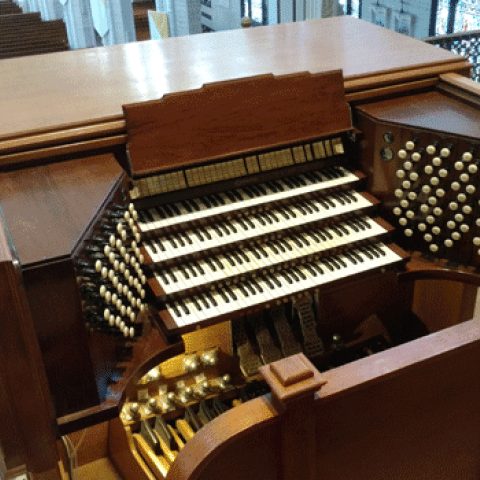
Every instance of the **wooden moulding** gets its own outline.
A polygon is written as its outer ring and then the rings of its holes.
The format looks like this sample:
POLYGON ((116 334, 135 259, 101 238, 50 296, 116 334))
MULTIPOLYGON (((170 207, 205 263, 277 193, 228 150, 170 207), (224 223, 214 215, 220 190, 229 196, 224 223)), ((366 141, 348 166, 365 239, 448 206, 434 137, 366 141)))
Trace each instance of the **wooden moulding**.
POLYGON ((312 75, 308 73, 281 76, 265 75, 205 85, 200 89, 166 95, 161 100, 124 106, 128 140, 127 147, 134 176, 146 175, 165 170, 246 154, 266 148, 274 148, 294 142, 305 142, 312 139, 351 130, 349 110, 345 101, 342 72, 336 71, 312 75))
POLYGON ((52 469, 54 479, 59 478, 57 468, 57 460, 54 429, 54 411, 49 392, 47 378, 21 278, 18 261, 12 254, 11 244, 7 231, 3 226, 4 218, 0 209, 0 399, 0 413, 1 417, 0 440, 0 453, 4 456, 5 466, 10 470, 23 464, 27 465, 29 471, 37 473, 52 469))
POLYGON ((433 261, 422 256, 421 252, 414 252, 411 256, 410 260, 406 265, 406 271, 399 274, 398 279, 400 283, 416 281, 417 280, 449 280, 477 286, 480 286, 480 276, 475 268, 471 267, 466 267, 451 265, 447 260, 439 259, 433 261))
POLYGON ((297 354, 262 367, 259 370, 262 377, 267 383, 271 389, 274 397, 283 404, 295 398, 317 390, 326 383, 326 382, 310 361, 306 358, 304 354, 297 354))

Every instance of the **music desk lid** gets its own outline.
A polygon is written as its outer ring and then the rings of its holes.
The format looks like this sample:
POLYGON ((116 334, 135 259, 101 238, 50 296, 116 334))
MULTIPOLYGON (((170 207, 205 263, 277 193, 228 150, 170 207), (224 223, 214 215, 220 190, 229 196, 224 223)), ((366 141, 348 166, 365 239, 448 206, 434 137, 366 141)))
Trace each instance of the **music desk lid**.
POLYGON ((127 127, 127 145, 132 176, 138 177, 231 157, 243 156, 260 151, 312 140, 324 136, 339 134, 352 128, 349 109, 345 100, 343 76, 340 70, 325 73, 313 74, 306 72, 283 76, 265 75, 205 85, 199 89, 167 95, 159 100, 123 106, 127 127))

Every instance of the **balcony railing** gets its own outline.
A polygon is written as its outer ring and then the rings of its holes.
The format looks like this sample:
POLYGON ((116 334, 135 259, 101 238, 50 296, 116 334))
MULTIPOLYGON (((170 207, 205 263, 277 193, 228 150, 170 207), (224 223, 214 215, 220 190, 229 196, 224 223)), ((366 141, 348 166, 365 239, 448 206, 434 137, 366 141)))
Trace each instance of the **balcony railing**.
POLYGON ((460 55, 466 58, 471 62, 473 66, 471 74, 473 80, 480 82, 480 30, 475 30, 473 31, 433 37, 422 39, 426 42, 451 51, 460 55))

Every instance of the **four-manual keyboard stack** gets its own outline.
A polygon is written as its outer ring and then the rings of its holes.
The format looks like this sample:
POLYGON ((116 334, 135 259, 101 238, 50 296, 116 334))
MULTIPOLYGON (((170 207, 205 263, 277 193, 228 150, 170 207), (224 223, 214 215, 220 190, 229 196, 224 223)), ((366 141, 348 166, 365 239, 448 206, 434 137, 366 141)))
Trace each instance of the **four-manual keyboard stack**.
POLYGON ((363 189, 365 175, 355 169, 353 133, 349 110, 345 100, 341 71, 315 75, 303 74, 281 77, 266 76, 205 86, 186 95, 171 95, 154 102, 124 106, 129 135, 128 146, 130 168, 134 177, 129 191, 139 216, 138 223, 143 240, 142 254, 149 272, 150 299, 158 310, 160 322, 168 334, 185 333, 207 325, 248 315, 299 298, 307 292, 341 287, 349 281, 402 263, 407 255, 396 246, 383 243, 393 228, 373 213, 379 201, 363 189), (255 105, 255 116, 251 115, 251 105, 255 105))
POLYGON ((333 166, 314 171, 215 193, 146 209, 139 213, 139 226, 143 234, 147 262, 154 274, 148 283, 156 297, 162 319, 169 329, 185 331, 194 328, 201 323, 206 324, 229 319, 278 304, 310 290, 366 272, 396 264, 404 258, 380 241, 391 231, 391 227, 380 218, 370 218, 367 214, 378 203, 369 193, 356 191, 352 188, 360 183, 363 176, 360 172, 354 173, 341 166, 333 166))

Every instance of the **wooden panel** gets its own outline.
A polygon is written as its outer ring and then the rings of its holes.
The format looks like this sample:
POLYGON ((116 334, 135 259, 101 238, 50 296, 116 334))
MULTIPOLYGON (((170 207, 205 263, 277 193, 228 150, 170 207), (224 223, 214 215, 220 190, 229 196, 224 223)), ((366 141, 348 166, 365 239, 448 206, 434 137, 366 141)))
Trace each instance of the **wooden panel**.
POLYGON ((98 404, 99 400, 94 365, 89 348, 89 341, 78 295, 78 287, 72 262, 64 260, 28 270, 23 273, 26 285, 28 299, 39 344, 42 353, 57 416, 65 415, 98 404))
POLYGON ((408 100, 404 97, 370 103, 356 108, 362 112, 383 121, 395 124, 400 124, 442 132, 447 132, 451 135, 458 135, 480 139, 480 111, 454 98, 433 91, 409 96, 408 100), (441 121, 438 120, 441 111, 441 121))
MULTIPOLYGON (((339 17, 328 19, 214 33, 210 35, 195 35, 157 41, 133 43, 104 48, 90 49, 2 61, 0 102, 8 115, 0 116, 0 138, 6 139, 32 132, 72 127, 107 119, 118 120, 122 114, 121 105, 157 99, 168 93, 198 88, 206 83, 270 73, 277 75, 307 71, 314 73, 342 69, 346 79, 407 69, 413 75, 427 64, 454 66, 465 62, 463 58, 419 41, 350 17, 339 17)), ((397 78, 392 78, 390 83, 397 83, 397 78)))
POLYGON ((311 75, 307 73, 276 77, 269 75, 207 85, 198 90, 169 95, 158 101, 124 106, 128 135, 127 146, 133 173, 137 175, 151 174, 157 171, 223 158, 228 155, 242 155, 265 148, 272 148, 293 142, 304 142, 320 136, 325 136, 351 129, 349 110, 344 97, 342 75, 340 71, 330 73, 311 75))
POLYGON ((7 236, 2 224, 3 218, 0 211, 0 336, 1 342, 0 357, 0 410, 2 421, 0 432, 1 451, 4 455, 6 466, 10 468, 26 463, 30 471, 39 472, 49 469, 56 471, 57 456, 55 447, 54 420, 53 408, 49 394, 47 381, 26 298, 16 260, 11 253, 7 236))
POLYGON ((478 410, 480 399, 480 386, 477 379, 480 369, 480 323, 474 320, 354 363, 325 373, 328 383, 320 390, 316 416, 318 469, 317 478, 324 480, 370 480, 374 478, 416 480, 431 479, 454 480, 477 480, 480 475, 480 414, 478 410))
POLYGON ((202 479, 209 480, 242 480, 246 478, 253 479, 272 480, 281 478, 281 439, 278 413, 265 396, 248 402, 228 411, 205 426, 182 449, 168 473, 167 480, 187 479, 192 480, 202 479))
POLYGON ((0 175, 0 201, 21 262, 23 266, 70 254, 87 226, 92 220, 108 194, 119 181, 123 172, 112 155, 106 155, 8 173, 0 175))

